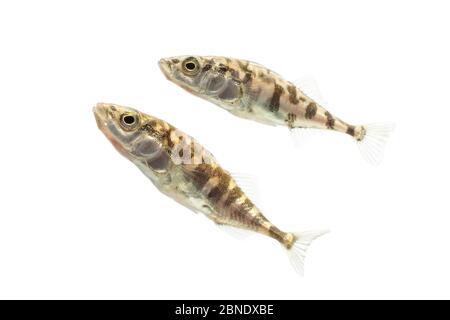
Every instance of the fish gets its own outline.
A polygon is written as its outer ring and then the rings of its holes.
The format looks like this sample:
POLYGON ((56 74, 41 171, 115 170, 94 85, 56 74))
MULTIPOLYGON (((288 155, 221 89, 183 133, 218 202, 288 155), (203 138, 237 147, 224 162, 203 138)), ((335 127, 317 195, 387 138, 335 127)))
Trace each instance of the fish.
POLYGON ((306 250, 312 241, 327 231, 284 232, 269 221, 241 188, 233 175, 221 167, 212 154, 193 138, 165 121, 131 108, 109 103, 98 103, 93 109, 94 116, 98 127, 119 153, 133 163, 149 178, 159 191, 192 211, 202 214, 218 226, 232 231, 239 230, 245 233, 257 233, 267 236, 276 240, 286 249, 291 262, 297 272, 303 274, 303 266, 306 250))
POLYGON ((297 86, 291 82, 286 80, 278 74, 255 62, 231 58, 214 56, 178 56, 159 59, 159 67, 167 79, 194 95, 204 99, 224 109, 238 117, 273 126, 285 126, 292 130, 300 128, 311 128, 337 131, 351 136, 357 143, 364 158, 374 165, 378 165, 382 160, 386 142, 394 127, 393 123, 375 123, 364 125, 353 125, 343 121, 331 113, 321 105, 308 96, 297 86))

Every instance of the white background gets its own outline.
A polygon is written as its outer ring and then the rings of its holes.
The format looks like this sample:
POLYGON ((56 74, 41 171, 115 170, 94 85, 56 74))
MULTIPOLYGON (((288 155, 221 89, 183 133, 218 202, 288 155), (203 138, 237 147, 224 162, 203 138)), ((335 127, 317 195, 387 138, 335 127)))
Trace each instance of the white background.
POLYGON ((1 110, 0 223, 0 298, 414 298, 450 298, 449 132, 450 32, 449 8, 444 1, 226 1, 221 2, 205 1, 2 1, 0 5, 0 106, 1 110), (118 154, 97 128, 90 108, 99 101, 129 105, 166 120, 198 139, 229 171, 257 175, 265 216, 285 231, 330 228, 332 232, 315 241, 307 254, 305 278, 300 278, 291 267, 283 249, 274 240, 256 235, 240 242, 219 230, 209 221, 160 194, 138 169, 118 154), (159 58, 184 54, 221 55, 254 60, 293 80, 310 75, 318 82, 328 110, 354 125, 385 120, 396 122, 396 130, 390 139, 382 165, 374 168, 363 161, 354 142, 344 135, 328 132, 310 136, 300 148, 294 148, 287 128, 274 128, 234 117, 223 110, 189 94, 166 80, 156 64, 159 58))

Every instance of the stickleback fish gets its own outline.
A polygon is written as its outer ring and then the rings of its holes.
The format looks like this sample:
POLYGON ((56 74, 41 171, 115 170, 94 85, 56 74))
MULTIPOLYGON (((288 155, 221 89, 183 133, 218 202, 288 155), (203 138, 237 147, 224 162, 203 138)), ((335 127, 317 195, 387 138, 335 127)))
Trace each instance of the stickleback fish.
POLYGON ((366 125, 350 125, 332 114, 319 104, 309 97, 297 86, 261 65, 250 61, 214 56, 178 56, 159 60, 159 66, 166 78, 193 94, 213 103, 239 117, 256 121, 264 124, 286 126, 291 129, 300 128, 307 128, 326 129, 344 133, 354 138, 357 142, 364 157, 373 164, 377 164, 381 161, 385 144, 393 125, 389 123, 377 123, 366 125))
POLYGON ((303 273, 303 262, 307 248, 312 241, 325 232, 321 231, 311 231, 295 233, 281 231, 267 219, 243 191, 229 172, 223 170, 211 153, 201 146, 196 140, 164 121, 133 109, 113 104, 99 103, 93 110, 98 127, 121 154, 135 164, 153 183, 161 192, 197 213, 201 213, 218 225, 250 232, 256 232, 270 237, 276 240, 286 248, 291 262, 298 273, 303 273))

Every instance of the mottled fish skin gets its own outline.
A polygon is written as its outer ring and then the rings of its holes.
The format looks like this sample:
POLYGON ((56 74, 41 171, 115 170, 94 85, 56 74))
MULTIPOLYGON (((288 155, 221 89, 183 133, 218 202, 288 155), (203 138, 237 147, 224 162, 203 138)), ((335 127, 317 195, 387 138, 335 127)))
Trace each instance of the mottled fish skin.
POLYGON ((209 56, 179 56, 160 60, 159 64, 162 71, 168 79, 190 92, 223 108, 237 116, 270 125, 281 125, 291 128, 315 128, 332 130, 348 134, 359 141, 363 139, 365 131, 363 126, 354 126, 346 123, 333 115, 320 105, 309 97, 297 87, 274 72, 256 63, 244 60, 223 57, 209 56), (185 67, 195 65, 195 69, 191 71, 185 67), (210 85, 212 80, 217 85, 210 85))
POLYGON ((137 165, 141 170, 154 184, 160 191, 183 205, 196 212, 200 212, 216 223, 258 232, 276 239, 288 249, 292 246, 296 238, 293 234, 281 231, 266 219, 261 212, 246 195, 228 172, 221 168, 213 156, 194 139, 166 122, 133 109, 113 104, 99 103, 94 109, 98 127, 106 136, 121 154, 137 165), (131 119, 125 119, 128 115, 136 121, 131 125, 125 122, 131 119))

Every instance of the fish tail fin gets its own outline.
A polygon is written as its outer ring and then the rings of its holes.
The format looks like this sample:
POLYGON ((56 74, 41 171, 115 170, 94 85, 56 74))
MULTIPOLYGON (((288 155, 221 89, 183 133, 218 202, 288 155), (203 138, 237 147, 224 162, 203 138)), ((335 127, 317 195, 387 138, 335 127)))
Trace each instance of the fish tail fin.
POLYGON ((303 276, 304 274, 304 262, 307 250, 312 241, 324 234, 328 233, 330 230, 322 230, 318 231, 307 231, 292 233, 294 237, 294 241, 292 245, 287 248, 287 251, 289 259, 296 272, 303 276))
POLYGON ((361 153, 366 160, 370 163, 374 165, 379 165, 383 157, 385 146, 390 134, 394 129, 394 123, 374 123, 372 124, 364 125, 359 127, 359 134, 355 136, 361 153))

